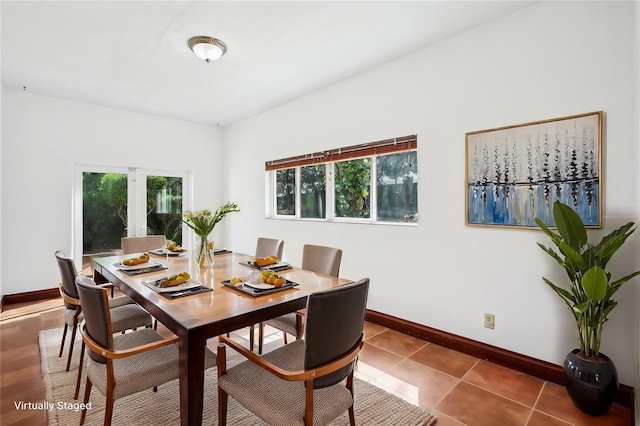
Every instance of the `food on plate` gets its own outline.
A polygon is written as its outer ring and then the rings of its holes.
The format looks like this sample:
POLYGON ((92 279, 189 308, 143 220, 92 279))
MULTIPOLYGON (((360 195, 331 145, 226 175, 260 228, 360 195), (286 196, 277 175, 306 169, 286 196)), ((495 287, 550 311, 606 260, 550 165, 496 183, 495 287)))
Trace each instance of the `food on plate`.
POLYGON ((122 260, 122 264, 128 266, 133 266, 145 263, 149 261, 149 257, 148 253, 143 253, 143 254, 135 258, 131 258, 122 260))
POLYGON ((173 252, 182 252, 183 250, 183 248, 174 242, 170 240, 168 240, 166 246, 166 250, 173 252))
POLYGON ((278 262, 278 258, 275 256, 271 256, 267 257, 257 257, 253 259, 253 263, 255 266, 262 267, 274 264, 278 262))
POLYGON ((182 272, 179 274, 170 276, 163 279, 158 283, 158 287, 163 288, 175 286, 186 282, 190 279, 190 275, 186 272, 182 272))
POLYGON ((274 272, 270 270, 263 270, 260 276, 260 282, 273 285, 277 287, 281 287, 285 282, 284 278, 278 275, 274 272))
POLYGON ((230 280, 230 284, 234 286, 236 286, 240 284, 242 284, 242 280, 238 277, 234 277, 230 280))

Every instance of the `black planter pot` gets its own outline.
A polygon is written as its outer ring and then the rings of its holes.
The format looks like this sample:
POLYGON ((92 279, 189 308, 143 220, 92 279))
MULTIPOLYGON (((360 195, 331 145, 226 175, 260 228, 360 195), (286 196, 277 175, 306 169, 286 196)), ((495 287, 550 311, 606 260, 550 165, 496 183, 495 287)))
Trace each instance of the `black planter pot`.
POLYGON ((576 406, 582 411, 595 416, 605 414, 615 401, 618 389, 618 380, 617 371, 614 364, 607 356, 600 353, 601 359, 593 360, 584 357, 579 349, 575 349, 567 355, 564 364, 565 385, 569 395, 576 406))

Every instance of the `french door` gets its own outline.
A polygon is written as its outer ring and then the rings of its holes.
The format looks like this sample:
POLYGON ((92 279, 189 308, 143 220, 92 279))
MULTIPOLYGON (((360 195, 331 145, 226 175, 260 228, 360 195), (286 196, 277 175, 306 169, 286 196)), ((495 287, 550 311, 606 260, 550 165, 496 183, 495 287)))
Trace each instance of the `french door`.
POLYGON ((186 247, 188 238, 183 239, 187 228, 180 220, 190 201, 190 172, 98 166, 76 165, 74 173, 73 252, 76 265, 86 263, 88 256, 94 255, 120 253, 120 239, 125 236, 165 235, 166 238, 186 247))

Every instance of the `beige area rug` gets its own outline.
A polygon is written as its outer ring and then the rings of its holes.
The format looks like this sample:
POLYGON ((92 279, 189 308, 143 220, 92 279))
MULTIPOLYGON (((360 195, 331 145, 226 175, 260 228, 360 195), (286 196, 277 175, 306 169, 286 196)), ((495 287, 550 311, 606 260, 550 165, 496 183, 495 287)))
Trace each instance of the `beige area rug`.
MULTIPOLYGON (((81 343, 78 339, 74 346, 74 356, 69 373, 65 371, 68 343, 62 357, 57 357, 63 329, 52 329, 39 332, 39 341, 43 379, 45 390, 45 401, 54 407, 49 413, 49 426, 79 425, 80 411, 76 412, 73 405, 82 402, 85 380, 83 376, 79 401, 73 399, 77 374, 79 354, 81 343)), ((354 382, 356 425, 417 426, 429 426, 435 423, 436 417, 428 412, 368 383, 356 378, 354 382)), ((113 425, 179 425, 179 381, 175 380, 159 387, 157 394, 150 390, 116 400, 114 408, 113 425)), ((217 425, 217 372, 214 367, 205 371, 203 425, 217 425)), ((229 397, 228 424, 234 426, 253 426, 266 424, 229 397)), ((103 425, 105 398, 94 387, 90 400, 92 409, 87 412, 86 425, 103 425)), ((227 350, 228 365, 233 365, 241 361, 241 356, 232 350, 227 350)), ((346 413, 331 423, 332 426, 349 425, 348 416, 346 413)))

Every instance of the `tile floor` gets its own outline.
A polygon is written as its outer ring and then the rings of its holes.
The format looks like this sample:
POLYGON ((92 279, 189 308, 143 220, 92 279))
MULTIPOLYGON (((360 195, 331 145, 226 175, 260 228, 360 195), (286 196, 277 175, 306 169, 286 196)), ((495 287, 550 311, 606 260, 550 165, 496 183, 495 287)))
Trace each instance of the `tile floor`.
POLYGON ((372 323, 365 323, 365 342, 357 368, 358 377, 368 381, 415 404, 430 410, 438 416, 437 426, 570 426, 591 426, 632 425, 630 410, 615 404, 608 413, 601 417, 593 417, 579 411, 572 403, 563 387, 465 354, 400 333, 372 323))

